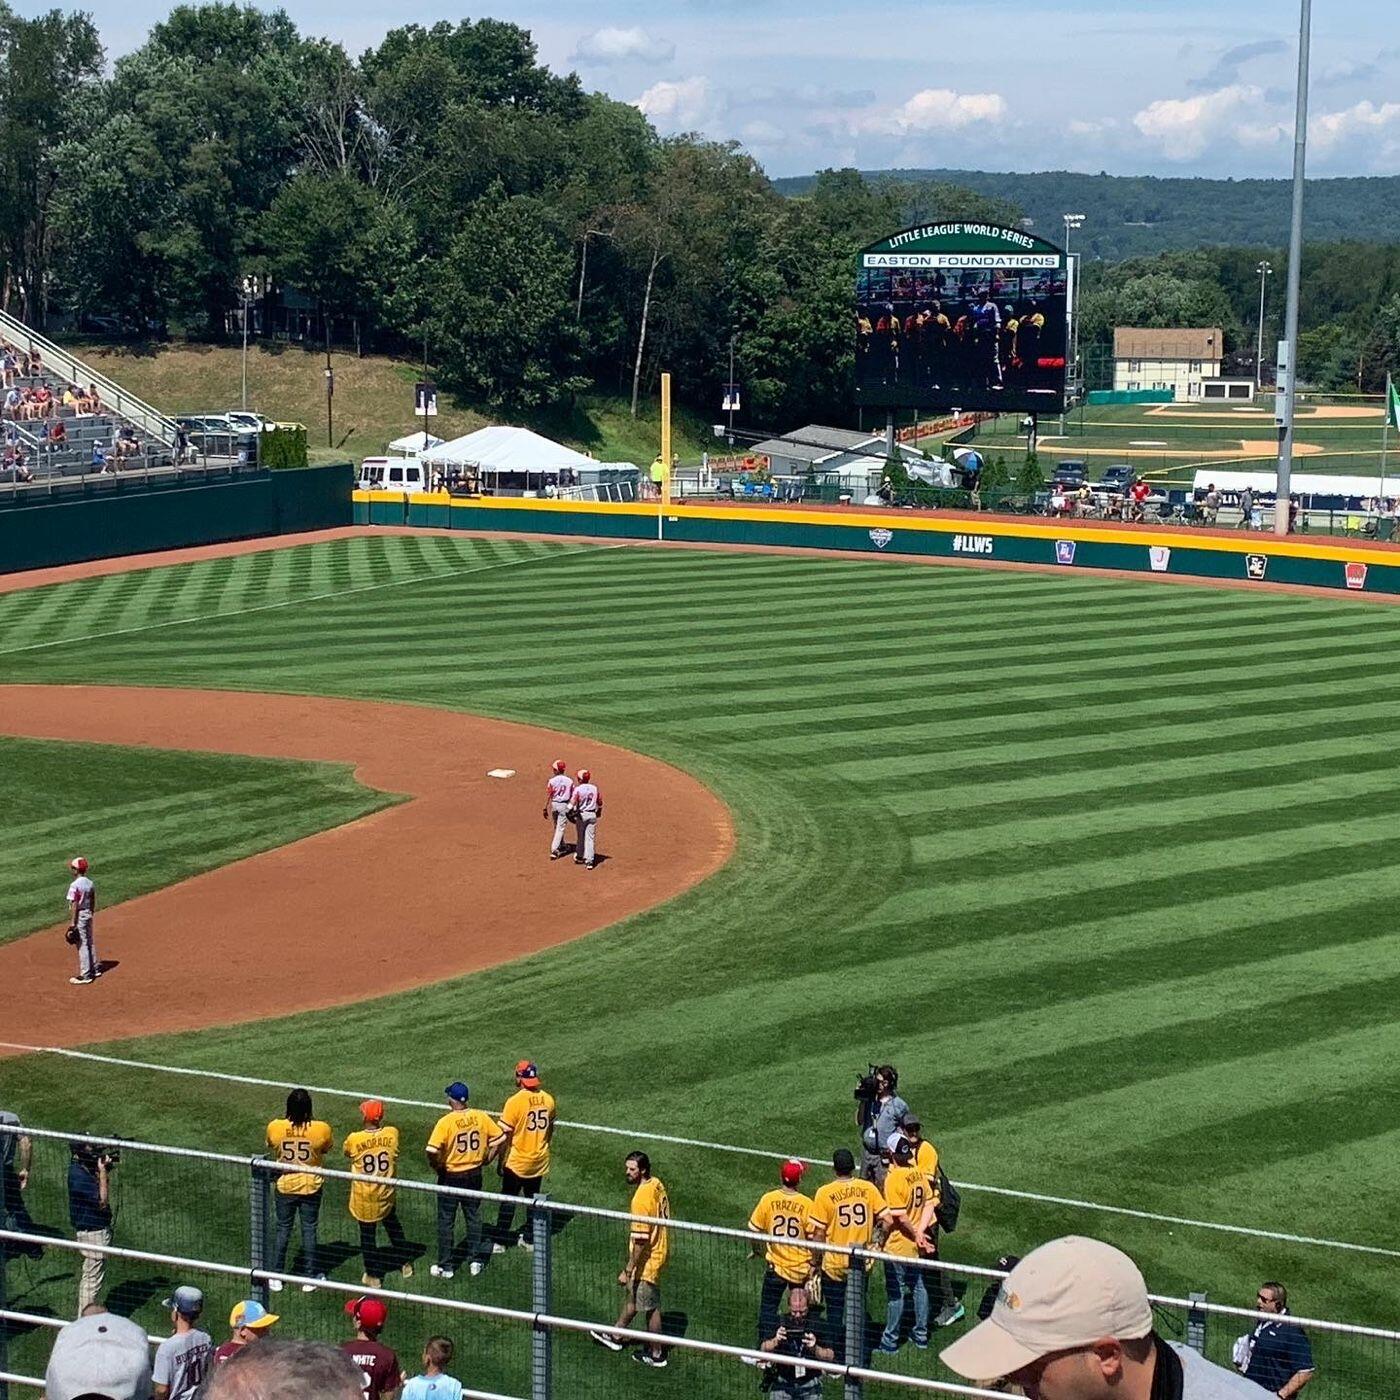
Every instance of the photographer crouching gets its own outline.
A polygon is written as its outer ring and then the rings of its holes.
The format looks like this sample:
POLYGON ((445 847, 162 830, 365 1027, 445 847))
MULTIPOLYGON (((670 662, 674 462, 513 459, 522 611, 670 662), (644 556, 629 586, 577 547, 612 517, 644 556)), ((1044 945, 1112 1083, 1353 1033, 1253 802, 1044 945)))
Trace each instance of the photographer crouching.
MULTIPOLYGON (((759 1350, 767 1354, 829 1362, 834 1359, 834 1349, 822 1343, 809 1316, 809 1299, 805 1288, 792 1288, 788 1294, 788 1314, 779 1318, 779 1324, 773 1336, 761 1342, 759 1350)), ((799 1365, 771 1365, 765 1372, 763 1387, 765 1393, 780 1400, 820 1400, 825 1372, 799 1365)))
POLYGON ((856 1122, 860 1130, 862 1150, 861 1174, 864 1179, 882 1186, 888 1164, 882 1155, 891 1136, 895 1133, 910 1110, 908 1105, 898 1094, 898 1073, 892 1065, 870 1065, 867 1074, 859 1078, 853 1094, 857 1102, 856 1122))
MULTIPOLYGON (((71 1158, 68 1175, 68 1192, 70 1220, 78 1243, 106 1247, 112 1244, 112 1212, 110 1202, 110 1175, 121 1158, 115 1149, 84 1142, 72 1142, 70 1146, 71 1158)), ((106 1256, 100 1252, 83 1250, 76 1316, 81 1316, 84 1308, 99 1300, 105 1279, 106 1256)))

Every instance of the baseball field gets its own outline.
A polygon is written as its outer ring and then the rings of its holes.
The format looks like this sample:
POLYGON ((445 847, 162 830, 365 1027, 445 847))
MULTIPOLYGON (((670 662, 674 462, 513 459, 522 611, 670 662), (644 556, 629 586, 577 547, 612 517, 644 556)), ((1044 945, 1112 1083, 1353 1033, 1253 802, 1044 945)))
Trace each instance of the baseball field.
MULTIPOLYGON (((430 1101, 461 1077, 483 1107, 499 1107, 522 1055, 536 1059, 565 1119, 637 1134, 560 1129, 549 1191, 562 1200, 626 1209, 622 1154, 646 1146, 678 1217, 741 1227, 776 1163, 646 1134, 820 1156, 853 1139, 851 1086, 868 1061, 892 1061, 954 1180, 1392 1250, 1400 941, 1392 928, 1400 878, 1390 823, 1400 811, 1400 756, 1392 740, 1400 611, 1353 600, 841 559, 364 532, 345 538, 21 589, 0 595, 0 683, 91 690, 0 694, 0 773, 8 838, 0 846, 0 964, 7 972, 3 1041, 76 1045, 121 1059, 430 1101), (607 799, 597 871, 549 864, 537 798, 560 731, 570 766, 590 763, 607 799), (94 987, 70 988, 60 933, 66 858, 82 850, 99 885, 99 953, 117 964, 94 987), (289 862, 316 886, 260 944, 220 879, 289 862), (292 710, 316 728, 331 701, 383 704, 363 754, 291 742, 292 710), (378 745, 434 759, 439 786, 426 797, 367 766, 378 745), (159 703, 198 717, 158 743, 141 715, 159 703), (426 801, 445 804, 411 842, 377 838, 426 801), (311 699, 249 710, 259 692, 311 699)), ((1286 1280, 1297 1313, 1385 1326, 1395 1321, 1395 1258, 969 1190, 946 1257, 979 1266, 1068 1230, 1101 1235, 1134 1253, 1154 1290, 1250 1306, 1261 1279, 1286 1280)), ((251 1157, 284 1099, 280 1089, 44 1055, 0 1057, 0 1103, 37 1127, 113 1133, 251 1157)), ((246 1260, 246 1172, 127 1153, 117 1173, 117 1244, 228 1262, 246 1260)), ((666 1277, 667 1324, 713 1340, 750 1342, 759 1276, 738 1242, 681 1239, 666 1277)), ((580 1217, 556 1241, 557 1306, 577 1317, 612 1317, 623 1226, 580 1217)), ((469 1384, 521 1394, 529 1361, 517 1328, 452 1319, 469 1384)), ((689 1360, 656 1375, 567 1337, 558 1358, 576 1396, 673 1386, 689 1360)), ((430 1280, 426 1256, 405 1290, 528 1307, 529 1259, 513 1252, 476 1279, 430 1280)), ((59 1253, 8 1268, 10 1307, 71 1313, 76 1265, 59 1253)), ((121 1260, 108 1271, 115 1304, 159 1332, 169 1269, 121 1260)), ((61 1143, 38 1143, 29 1206, 37 1220, 64 1228, 61 1143)), ((281 1294, 284 1330, 342 1336, 339 1296, 281 1294)), ((335 1280, 359 1279, 343 1197, 331 1187, 321 1224, 335 1280)), ((401 1107, 405 1175, 429 1178, 420 1154, 434 1111, 401 1107)), ((1336 1381, 1322 1366, 1317 1396, 1393 1395, 1394 1371, 1336 1381)), ((22 1331, 11 1343, 11 1369, 40 1370, 48 1334, 22 1331)), ((717 1362, 703 1393, 751 1394, 753 1372, 717 1362)), ((384 1339, 414 1357, 423 1322, 400 1310, 384 1339)), ((353 1097, 316 1099, 339 1136, 357 1125, 353 1097)), ((880 1366, 940 1376, 935 1352, 907 1349, 880 1366)), ((207 1278, 213 1324, 240 1294, 232 1279, 207 1278)), ((425 1200, 403 1207, 411 1240, 432 1238, 425 1200)))

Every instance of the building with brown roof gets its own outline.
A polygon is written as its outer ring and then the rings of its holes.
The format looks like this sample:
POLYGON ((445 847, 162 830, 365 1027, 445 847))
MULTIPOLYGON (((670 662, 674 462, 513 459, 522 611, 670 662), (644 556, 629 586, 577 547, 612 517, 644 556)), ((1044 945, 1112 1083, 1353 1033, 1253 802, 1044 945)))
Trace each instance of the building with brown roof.
POLYGON ((1151 328, 1117 327, 1114 333, 1114 390, 1170 390, 1176 400, 1194 400, 1204 397, 1203 385, 1206 380, 1220 378, 1224 336, 1220 328, 1151 328))

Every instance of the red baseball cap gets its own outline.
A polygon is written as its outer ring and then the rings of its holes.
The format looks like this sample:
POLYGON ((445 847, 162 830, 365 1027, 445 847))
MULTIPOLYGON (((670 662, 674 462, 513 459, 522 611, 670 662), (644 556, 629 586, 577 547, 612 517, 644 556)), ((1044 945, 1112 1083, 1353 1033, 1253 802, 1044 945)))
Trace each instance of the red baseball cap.
POLYGON ((791 1188, 798 1185, 806 1169, 806 1164, 795 1159, 789 1159, 782 1164, 780 1171, 780 1176, 783 1183, 791 1188))
POLYGON ((366 1329, 380 1329, 386 1324, 388 1316, 387 1305, 381 1300, 374 1297, 364 1297, 348 1301, 345 1306, 345 1313, 366 1329))

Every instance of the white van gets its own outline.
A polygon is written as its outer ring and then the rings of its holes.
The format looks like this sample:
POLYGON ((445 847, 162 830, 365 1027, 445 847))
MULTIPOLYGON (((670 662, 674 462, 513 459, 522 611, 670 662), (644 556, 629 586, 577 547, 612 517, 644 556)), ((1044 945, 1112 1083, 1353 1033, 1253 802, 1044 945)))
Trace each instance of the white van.
POLYGON ((417 493, 429 490, 430 471, 418 458, 383 457, 369 457, 362 460, 358 484, 361 490, 388 491, 399 493, 417 493))

